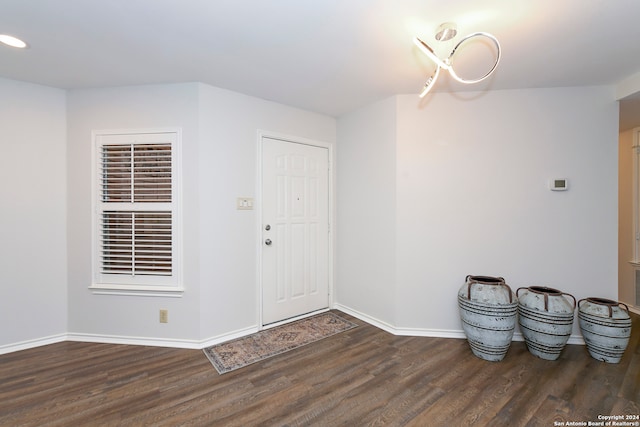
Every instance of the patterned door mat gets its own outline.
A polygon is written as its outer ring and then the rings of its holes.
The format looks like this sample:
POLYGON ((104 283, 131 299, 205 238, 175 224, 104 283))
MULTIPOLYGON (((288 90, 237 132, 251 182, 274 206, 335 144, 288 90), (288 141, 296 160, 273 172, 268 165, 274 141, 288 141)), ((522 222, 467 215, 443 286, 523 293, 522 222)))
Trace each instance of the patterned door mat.
POLYGON ((204 353, 219 373, 223 374, 271 357, 320 340, 358 326, 332 312, 326 312, 321 314, 258 332, 254 334, 212 346, 204 349, 204 353))

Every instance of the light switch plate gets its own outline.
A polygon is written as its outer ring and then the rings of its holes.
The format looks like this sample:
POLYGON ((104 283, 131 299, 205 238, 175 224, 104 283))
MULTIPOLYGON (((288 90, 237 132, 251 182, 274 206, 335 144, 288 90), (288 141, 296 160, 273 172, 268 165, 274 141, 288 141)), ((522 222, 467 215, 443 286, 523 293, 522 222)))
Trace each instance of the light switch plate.
POLYGON ((238 199, 237 197, 237 202, 236 206, 237 210, 253 210, 253 198, 239 197, 238 199))

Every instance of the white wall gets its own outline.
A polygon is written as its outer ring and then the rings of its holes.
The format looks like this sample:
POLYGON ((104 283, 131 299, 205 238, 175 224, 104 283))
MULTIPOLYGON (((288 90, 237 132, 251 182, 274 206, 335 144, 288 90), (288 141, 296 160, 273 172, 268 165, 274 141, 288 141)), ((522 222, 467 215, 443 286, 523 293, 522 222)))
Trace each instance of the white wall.
MULTIPOLYGON (((335 119, 195 83, 69 91, 65 118, 65 91, 0 79, 4 154, 0 169, 5 176, 2 197, 12 209, 3 210, 0 228, 3 244, 3 295, 0 312, 5 324, 21 323, 19 328, 1 330, 0 346, 59 334, 151 340, 194 344, 257 325, 257 211, 235 211, 236 196, 256 197, 257 129, 331 142, 337 137, 335 119), (181 298, 162 298, 95 295, 88 289, 91 279, 91 131, 97 129, 179 127, 183 128, 185 261, 185 295, 181 298), (169 308, 169 324, 158 323, 158 309, 169 308), (33 259, 45 253, 51 262, 33 267, 33 259), (34 194, 45 204, 32 205, 34 194)), ((610 87, 502 91, 473 95, 473 101, 449 94, 432 94, 426 105, 420 106, 412 94, 387 99, 340 118, 338 129, 338 229, 336 302, 399 329, 459 331, 455 295, 466 274, 503 275, 511 286, 551 285, 581 298, 591 295, 617 299, 617 107, 610 87), (570 179, 570 191, 557 194, 545 188, 548 178, 563 177, 570 179)))
MULTIPOLYGON (((580 298, 591 296, 617 298, 617 133, 618 111, 612 87, 592 87, 501 91, 457 95, 435 92, 422 106, 414 95, 397 96, 395 164, 395 217, 390 214, 375 223, 377 230, 395 229, 395 258, 395 328, 433 333, 461 331, 456 295, 467 274, 504 276, 512 288, 540 285, 554 287, 580 298), (568 192, 550 192, 546 181, 557 177, 569 178, 570 188, 568 192)), ((378 296, 360 292, 363 301, 355 302, 355 294, 365 288, 368 276, 360 270, 363 263, 377 270, 377 258, 370 256, 358 265, 350 263, 346 253, 339 252, 339 296, 354 294, 348 303, 363 307, 376 304, 378 296)), ((345 136, 339 131, 340 189, 357 186, 361 177, 376 177, 380 172, 380 163, 365 162, 345 164, 341 154, 358 149, 365 155, 363 139, 345 136), (342 171, 353 168, 349 175, 342 171)), ((340 245, 367 254, 376 243, 375 232, 370 238, 345 232, 341 227, 340 245)), ((362 198, 351 200, 340 195, 339 218, 362 207, 362 198)), ((375 212, 375 205, 370 205, 365 213, 375 212)), ((391 169, 387 162, 382 162, 384 171, 391 169)))
POLYGON ((69 332, 77 339, 105 339, 157 343, 166 343, 197 347, 201 343, 256 326, 258 322, 257 223, 256 211, 239 211, 235 209, 236 197, 256 197, 258 129, 330 142, 335 142, 335 119, 197 83, 70 91, 68 96, 69 134, 69 332), (88 288, 91 278, 91 130, 178 127, 183 131, 183 166, 184 294, 182 298, 94 295, 88 288), (169 324, 159 324, 158 313, 160 308, 169 309, 169 324))
POLYGON ((68 204, 69 252, 69 332, 85 339, 92 336, 117 338, 122 337, 194 342, 199 339, 199 258, 198 247, 199 235, 197 226, 199 221, 198 196, 198 84, 155 85, 68 91, 68 171, 69 181, 68 204), (91 151, 93 130, 122 129, 152 129, 157 128, 182 128, 183 181, 184 277, 185 292, 183 298, 95 295, 87 288, 91 283, 91 151), (159 324, 159 312, 161 308, 169 310, 169 324, 159 324))
POLYGON ((336 122, 334 118, 305 111, 201 84, 199 107, 200 137, 198 169, 199 173, 200 242, 199 253, 201 262, 200 277, 201 288, 200 297, 201 329, 203 338, 215 338, 227 333, 258 325, 257 311, 259 302, 257 261, 257 248, 261 247, 257 210, 236 210, 236 197, 254 197, 257 204, 258 134, 259 130, 333 143, 336 137, 336 122))
POLYGON ((338 242, 337 251, 338 255, 337 270, 338 274, 336 302, 352 310, 390 325, 395 324, 396 263, 396 121, 397 100, 392 97, 341 117, 338 122, 338 219, 337 226, 338 242))
POLYGON ((4 79, 0 79, 0 148, 0 198, 2 205, 0 217, 0 281, 2 292, 0 299, 0 348, 12 344, 14 349, 22 343, 54 337, 65 333, 67 328, 66 284, 67 280, 66 235, 66 144, 65 91, 4 79))
POLYGON ((634 259, 633 200, 633 130, 628 130, 619 134, 619 241, 619 300, 631 306, 635 304, 635 268, 628 262, 634 259))
POLYGON ((455 295, 467 274, 503 276, 513 289, 535 285, 549 286, 573 294, 577 299, 594 296, 616 299, 617 295, 617 190, 618 107, 612 87, 592 87, 498 91, 472 96, 468 101, 448 94, 436 94, 424 108, 417 108, 415 96, 399 96, 397 221, 398 225, 398 306, 402 308, 398 318, 398 326, 446 329, 460 329, 455 295), (568 178, 570 188, 565 192, 551 192, 546 185, 551 178, 568 178))

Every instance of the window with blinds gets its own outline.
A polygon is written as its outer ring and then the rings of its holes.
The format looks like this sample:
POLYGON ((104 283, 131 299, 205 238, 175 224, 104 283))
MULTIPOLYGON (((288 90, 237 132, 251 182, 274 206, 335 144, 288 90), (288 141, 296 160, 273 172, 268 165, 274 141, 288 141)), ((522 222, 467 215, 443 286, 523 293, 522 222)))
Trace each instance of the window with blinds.
POLYGON ((96 255, 94 259, 96 285, 113 285, 121 287, 177 286, 176 263, 176 220, 177 205, 175 192, 177 177, 175 163, 177 146, 175 133, 110 135, 96 135, 97 179, 97 205, 95 222, 96 228, 96 255))
POLYGON ((101 219, 100 228, 100 241, 101 245, 100 262, 100 269, 101 273, 132 275, 170 276, 172 272, 172 216, 170 212, 103 211, 101 219))
POLYGON ((127 145, 102 145, 100 154, 101 196, 103 202, 172 202, 172 149, 170 143, 145 144, 133 144, 127 145))

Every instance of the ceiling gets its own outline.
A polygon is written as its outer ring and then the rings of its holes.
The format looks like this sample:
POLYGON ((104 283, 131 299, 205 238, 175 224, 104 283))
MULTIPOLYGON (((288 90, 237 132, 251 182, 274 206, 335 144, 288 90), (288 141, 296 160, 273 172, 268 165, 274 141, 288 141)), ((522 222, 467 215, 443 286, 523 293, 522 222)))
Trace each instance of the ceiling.
MULTIPOLYGON (((120 0, 98 1, 76 0, 0 0, 0 32, 23 38, 31 47, 25 51, 0 45, 0 77, 68 89, 196 81, 335 117, 397 93, 417 93, 434 66, 411 42, 417 34, 444 57, 461 37, 475 31, 491 32, 501 41, 502 59, 496 73, 478 85, 460 85, 443 73, 434 90, 439 91, 485 90, 615 84, 640 71, 640 0, 627 0, 345 0, 120 0), (448 20, 458 23, 458 38, 448 43, 434 41, 435 27, 448 20)), ((462 49, 455 64, 476 77, 484 71, 472 69, 475 65, 486 66, 486 51, 468 49, 465 62, 462 49)))

